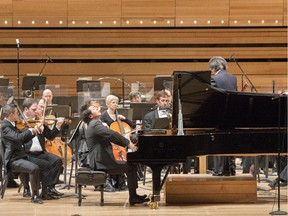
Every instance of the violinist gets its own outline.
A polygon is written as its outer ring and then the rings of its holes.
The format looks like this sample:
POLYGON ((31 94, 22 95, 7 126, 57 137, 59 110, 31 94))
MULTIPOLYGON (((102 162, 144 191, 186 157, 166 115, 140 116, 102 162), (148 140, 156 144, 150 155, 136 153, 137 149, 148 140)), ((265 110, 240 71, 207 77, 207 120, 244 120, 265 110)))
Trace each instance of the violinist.
POLYGON ((15 172, 20 173, 19 176, 24 186, 24 191, 23 196, 26 197, 31 196, 31 193, 29 187, 29 181, 26 180, 28 175, 28 179, 30 176, 30 183, 32 191, 32 196, 31 201, 32 203, 41 204, 43 203, 42 199, 39 194, 40 176, 40 170, 39 166, 33 163, 29 155, 24 152, 23 145, 25 140, 30 140, 37 135, 37 128, 28 128, 20 132, 15 126, 15 122, 19 117, 19 113, 17 109, 14 104, 8 104, 3 107, 3 114, 5 117, 1 125, 1 137, 2 141, 1 145, 3 145, 4 149, 4 166, 8 173, 15 172), (28 189, 29 191, 30 194, 28 194, 28 189))
MULTIPOLYGON (((44 124, 40 129, 41 133, 29 141, 24 144, 24 148, 26 153, 31 156, 31 160, 39 166, 41 170, 42 192, 42 198, 47 200, 52 199, 59 199, 63 194, 56 190, 55 186, 59 181, 59 177, 61 173, 62 167, 62 158, 46 151, 45 146, 45 138, 52 140, 59 134, 62 125, 64 121, 63 117, 58 119, 52 130, 44 124)), ((26 98, 23 103, 22 108, 23 106, 23 114, 22 118, 30 119, 35 120, 36 115, 39 108, 36 100, 31 98, 26 98)), ((44 119, 37 119, 41 121, 44 121, 44 119)))
MULTIPOLYGON (((101 116, 101 121, 105 123, 106 123, 110 128, 112 123, 117 122, 118 119, 126 123, 131 127, 129 128, 135 128, 136 126, 137 125, 130 120, 125 117, 125 116, 118 114, 117 110, 119 101, 118 97, 117 97, 114 95, 108 95, 106 98, 105 102, 107 107, 107 110, 102 113, 101 116)), ((121 191, 123 190, 127 190, 127 187, 124 175, 111 175, 111 185, 117 188, 121 191)))
POLYGON ((137 151, 137 147, 129 140, 124 137, 115 131, 110 129, 100 120, 101 112, 101 108, 99 103, 93 103, 93 105, 86 103, 81 108, 81 115, 84 121, 88 126, 86 132, 86 138, 89 151, 90 169, 97 170, 102 170, 110 174, 117 174, 126 173, 127 177, 128 186, 129 194, 129 201, 130 205, 141 204, 149 201, 146 195, 141 196, 136 193, 136 190, 138 186, 137 182, 136 165, 134 164, 129 164, 125 161, 116 161, 112 152, 112 147, 111 142, 121 146, 126 147, 133 151, 137 151))

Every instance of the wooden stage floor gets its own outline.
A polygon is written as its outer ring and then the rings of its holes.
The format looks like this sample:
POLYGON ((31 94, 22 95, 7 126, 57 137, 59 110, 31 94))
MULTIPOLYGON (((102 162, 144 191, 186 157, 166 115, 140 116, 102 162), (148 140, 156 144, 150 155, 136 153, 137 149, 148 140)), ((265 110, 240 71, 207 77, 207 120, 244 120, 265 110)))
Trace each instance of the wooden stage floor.
MULTIPOLYGON (((146 215, 144 216, 159 215, 193 215, 200 216, 202 215, 225 216, 231 215, 236 216, 250 216, 269 215, 269 212, 278 210, 277 194, 277 190, 268 190, 270 189, 267 182, 261 182, 257 184, 268 191, 258 191, 257 203, 225 204, 209 204, 177 205, 171 205, 165 204, 165 199, 163 189, 161 193, 161 200, 159 208, 155 210, 151 209, 147 205, 129 206, 128 199, 128 191, 104 193, 105 206, 100 206, 100 192, 94 191, 94 187, 90 186, 83 188, 83 194, 88 196, 82 202, 82 206, 78 208, 78 200, 75 195, 75 188, 71 186, 70 191, 66 188, 60 191, 65 192, 65 196, 59 200, 50 200, 46 201, 41 205, 31 203, 29 198, 22 198, 22 190, 19 194, 16 188, 7 188, 5 195, 3 200, 0 200, 0 216, 17 216, 21 215, 30 216, 49 216, 53 215, 60 216, 93 216, 91 215, 123 216, 146 215)), ((147 182, 144 186, 141 181, 139 183, 138 194, 147 194, 151 193, 151 174, 147 174, 147 182)), ((281 195, 280 210, 284 211, 288 211, 287 198, 287 186, 285 187, 281 187, 281 195)), ((269 179, 275 179, 276 176, 269 176, 269 179)), ((191 176, 196 174, 187 174, 191 176)), ((74 181, 72 178, 72 185, 74 181)))

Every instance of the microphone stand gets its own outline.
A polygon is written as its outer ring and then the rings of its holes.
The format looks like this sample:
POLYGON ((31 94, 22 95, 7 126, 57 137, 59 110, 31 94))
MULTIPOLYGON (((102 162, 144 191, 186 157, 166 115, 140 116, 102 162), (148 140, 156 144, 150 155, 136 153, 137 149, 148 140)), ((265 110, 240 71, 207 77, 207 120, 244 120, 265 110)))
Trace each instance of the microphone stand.
POLYGON ((251 91, 253 92, 254 89, 257 94, 257 91, 255 87, 251 81, 243 70, 238 62, 238 59, 237 58, 234 58, 230 60, 235 62, 242 73, 242 76, 241 83, 242 81, 241 85, 243 86, 241 86, 243 90, 244 85, 243 81, 243 77, 244 75, 246 79, 247 79, 251 86, 251 91))
MULTIPOLYGON (((269 212, 270 215, 287 215, 288 213, 285 211, 281 211, 280 208, 280 161, 281 143, 281 93, 279 97, 277 97, 273 98, 278 100, 278 144, 277 165, 278 163, 277 170, 277 191, 278 195, 277 198, 278 206, 278 210, 276 211, 269 212)), ((287 111, 287 108, 286 109, 286 110, 284 109, 286 114, 287 111)), ((287 104, 285 105, 287 106, 287 104)))
POLYGON ((18 39, 16 39, 17 47, 17 90, 18 88, 17 93, 17 98, 18 98, 17 100, 18 104, 20 101, 20 97, 19 99, 20 95, 20 64, 19 60, 20 50, 20 45, 18 39))
POLYGON ((125 106, 125 101, 124 96, 125 98, 124 93, 125 93, 124 88, 124 75, 122 71, 122 101, 123 99, 122 103, 123 109, 125 106))

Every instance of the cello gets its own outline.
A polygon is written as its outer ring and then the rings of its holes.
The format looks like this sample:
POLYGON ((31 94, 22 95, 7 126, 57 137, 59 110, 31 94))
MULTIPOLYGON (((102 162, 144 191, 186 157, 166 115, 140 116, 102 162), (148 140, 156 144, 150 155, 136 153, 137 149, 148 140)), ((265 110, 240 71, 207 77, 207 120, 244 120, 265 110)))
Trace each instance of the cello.
MULTIPOLYGON (((129 139, 129 137, 128 137, 132 131, 130 126, 125 122, 121 121, 118 117, 118 113, 116 109, 116 121, 114 122, 110 125, 110 129, 117 132, 126 138, 129 139)), ((126 161, 127 159, 127 153, 126 148, 112 143, 112 148, 113 154, 115 159, 121 161, 126 161)))

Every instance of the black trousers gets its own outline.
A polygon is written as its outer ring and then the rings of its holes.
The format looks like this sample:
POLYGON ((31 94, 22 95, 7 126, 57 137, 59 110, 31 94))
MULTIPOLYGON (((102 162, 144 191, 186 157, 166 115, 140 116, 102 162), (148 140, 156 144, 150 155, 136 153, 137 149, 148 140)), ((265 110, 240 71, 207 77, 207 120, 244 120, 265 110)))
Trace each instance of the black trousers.
POLYGON ((236 169, 235 158, 236 157, 230 156, 213 156, 214 167, 213 169, 215 173, 233 174, 235 174, 236 169))
POLYGON ((61 158, 58 156, 48 152, 42 152, 41 154, 37 155, 29 155, 30 158, 29 159, 40 166, 41 170, 43 173, 42 177, 45 178, 47 178, 47 182, 43 179, 45 182, 44 184, 48 186, 53 186, 58 183, 62 168, 62 158, 61 158), (46 176, 49 175, 48 177, 46 176))
POLYGON ((127 177, 127 181, 129 193, 130 198, 134 198, 136 195, 136 189, 138 188, 137 175, 137 168, 136 164, 127 164, 126 161, 117 161, 117 166, 114 166, 116 167, 112 169, 102 170, 110 174, 120 174, 125 173, 127 177))
MULTIPOLYGON (((31 187, 32 191, 32 195, 39 195, 40 176, 40 169, 38 165, 28 160, 24 159, 19 159, 10 163, 9 166, 13 172, 19 172, 21 180, 25 180, 23 178, 23 173, 25 173, 29 174, 31 187)), ((26 181, 23 182, 24 186, 28 186, 28 182, 24 182, 26 181)))

